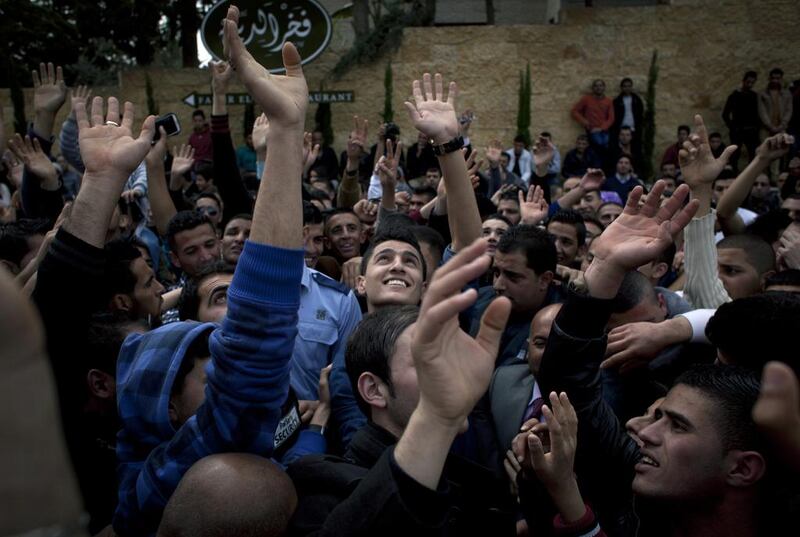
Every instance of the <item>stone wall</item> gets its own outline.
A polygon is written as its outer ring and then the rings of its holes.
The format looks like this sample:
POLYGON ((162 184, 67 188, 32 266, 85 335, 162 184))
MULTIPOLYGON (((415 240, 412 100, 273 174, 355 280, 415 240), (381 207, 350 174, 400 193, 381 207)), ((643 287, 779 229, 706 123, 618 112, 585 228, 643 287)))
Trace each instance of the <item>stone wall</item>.
MULTIPOLYGON (((656 157, 674 138, 677 125, 691 122, 693 113, 702 113, 711 129, 719 129, 727 136, 719 115, 729 92, 738 85, 744 70, 753 69, 759 73, 758 89, 763 89, 769 68, 781 65, 788 81, 800 77, 800 59, 793 47, 800 7, 797 0, 673 0, 672 5, 619 8, 570 8, 564 11, 559 25, 465 26, 407 29, 403 44, 393 56, 395 118, 408 145, 416 138, 401 103, 410 96, 411 81, 426 71, 442 73, 445 78, 459 81, 458 111, 471 108, 477 117, 472 130, 473 143, 480 147, 495 136, 509 145, 516 129, 518 73, 530 61, 533 87, 532 106, 532 131, 549 130, 564 154, 572 146, 579 129, 569 116, 569 109, 594 78, 605 78, 611 95, 615 95, 619 80, 626 76, 633 78, 636 90, 644 94, 652 49, 659 50, 660 73, 657 88, 657 121, 656 157)), ((356 102, 332 105, 336 151, 343 149, 354 114, 367 117, 374 127, 383 108, 383 77, 385 62, 354 69, 339 81, 326 80, 327 73, 353 40, 350 20, 337 21, 331 45, 319 59, 305 67, 310 89, 318 89, 323 81, 327 90, 354 90, 356 102)), ((191 108, 180 101, 192 91, 210 93, 208 71, 150 69, 160 112, 177 112, 187 134, 191 127, 191 108)), ((144 114, 146 101, 144 70, 123 72, 119 88, 98 88, 95 93, 131 100, 144 114)), ((243 106, 231 106, 231 120, 237 143, 241 142, 243 106)), ((0 97, 7 120, 12 117, 7 90, 0 90, 0 97)), ((310 105, 307 125, 311 129, 316 105, 310 105)))

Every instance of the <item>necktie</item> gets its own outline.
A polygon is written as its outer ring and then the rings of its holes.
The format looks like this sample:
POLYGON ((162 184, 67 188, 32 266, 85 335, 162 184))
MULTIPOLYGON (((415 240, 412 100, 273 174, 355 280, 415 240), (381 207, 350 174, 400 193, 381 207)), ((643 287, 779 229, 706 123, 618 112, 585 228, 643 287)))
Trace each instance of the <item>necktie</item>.
POLYGON ((524 414, 522 422, 524 423, 532 418, 541 419, 541 411, 544 401, 542 397, 537 397, 529 403, 524 414))

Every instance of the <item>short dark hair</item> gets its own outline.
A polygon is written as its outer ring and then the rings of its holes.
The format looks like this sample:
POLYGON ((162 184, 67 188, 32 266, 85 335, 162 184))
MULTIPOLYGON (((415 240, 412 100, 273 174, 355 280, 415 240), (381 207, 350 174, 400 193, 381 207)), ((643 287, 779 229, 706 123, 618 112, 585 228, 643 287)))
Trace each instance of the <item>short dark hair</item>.
POLYGON ((562 209, 557 212, 549 219, 548 224, 555 222, 559 222, 573 226, 576 232, 577 243, 579 247, 585 245, 586 233, 586 228, 583 216, 578 211, 571 209, 562 209))
POLYGON ((194 168, 194 173, 197 175, 202 175, 205 179, 209 180, 213 180, 214 172, 214 167, 212 163, 204 160, 200 160, 195 163, 194 168))
POLYGON ((771 244, 778 240, 785 229, 790 225, 792 221, 788 214, 788 212, 779 208, 777 208, 758 216, 755 221, 747 226, 746 231, 749 234, 756 235, 771 244))
POLYGON ((84 350, 80 354, 80 360, 85 372, 93 369, 97 369, 111 375, 115 375, 117 359, 123 343, 130 332, 138 328, 142 331, 146 331, 150 328, 144 320, 132 320, 120 312, 97 312, 91 316, 86 339, 87 344, 84 350))
POLYGON ((202 117, 203 119, 207 119, 206 118, 204 111, 201 109, 195 109, 192 114, 192 117, 202 117))
POLYGON ((682 131, 686 131, 684 132, 690 133, 691 131, 690 127, 687 125, 679 125, 677 129, 677 132, 679 133, 682 131))
POLYGON ((647 299, 658 300, 658 295, 648 278, 638 271, 634 270, 626 273, 622 283, 617 293, 612 302, 612 313, 624 313, 630 310, 647 299))
POLYGON ((672 241, 667 247, 663 249, 659 255, 654 261, 658 263, 664 262, 668 267, 671 270, 677 250, 676 244, 672 241))
POLYGON ((321 212, 314 204, 309 201, 303 200, 303 225, 314 225, 323 223, 323 216, 321 212))
POLYGON ((587 135, 585 134, 580 134, 576 136, 576 141, 588 141, 589 139, 587 135))
POLYGON ((775 270, 775 254, 771 245, 758 236, 747 233, 728 236, 722 239, 717 245, 717 249, 740 249, 744 251, 748 261, 756 270, 760 276, 770 271, 775 270))
POLYGON ((19 267, 23 258, 29 253, 30 248, 27 241, 27 237, 20 228, 17 222, 0 224, 0 259, 7 261, 19 267))
POLYGON ((502 221, 508 225, 510 227, 513 225, 508 218, 499 213, 493 213, 483 218, 482 222, 486 222, 488 220, 498 220, 502 221))
POLYGON ((331 200, 330 195, 326 192, 319 189, 313 188, 309 190, 308 196, 310 200, 326 201, 330 202, 331 200))
POLYGON ((632 84, 633 84, 632 78, 626 77, 620 81, 620 88, 624 83, 629 82, 632 84))
POLYGON ((800 269, 788 269, 776 273, 766 279, 765 290, 768 291, 770 287, 777 286, 796 286, 800 287, 800 269))
POLYGON ((761 448, 760 436, 752 417, 752 411, 759 394, 760 385, 759 376, 751 370, 737 366, 704 364, 692 367, 677 378, 675 385, 682 384, 699 390, 707 397, 713 400, 716 416, 712 420, 718 431, 724 448, 728 451, 736 449, 747 450, 761 448))
MULTIPOLYGON (((412 232, 420 244, 427 244, 438 253, 437 259, 441 260, 443 254, 446 247, 446 241, 439 232, 428 226, 422 225, 418 225, 411 228, 412 232)), ((427 271, 428 268, 426 263, 425 279, 428 280, 429 274, 427 271)))
POLYGON ((757 72, 752 70, 749 70, 744 73, 742 81, 748 78, 757 78, 757 72))
POLYGON ((551 133, 548 131, 541 131, 540 134, 541 137, 545 137, 549 139, 553 138, 552 137, 551 133))
POLYGON ((712 132, 709 136, 708 135, 709 139, 714 138, 720 138, 721 140, 722 136, 721 133, 717 132, 712 132))
POLYGON ((526 142, 526 140, 524 136, 520 134, 519 134, 515 136, 513 140, 514 143, 521 143, 525 144, 526 142))
POLYGON ((796 359, 793 351, 796 347, 796 332, 800 324, 800 296, 794 293, 773 292, 736 299, 720 306, 706 325, 706 335, 710 342, 719 349, 730 362, 751 369, 759 374, 767 361, 777 359, 791 363, 796 372, 800 372, 800 360, 796 359))
POLYGON ((211 275, 220 274, 234 274, 235 267, 220 260, 218 260, 208 265, 203 267, 197 275, 187 279, 185 284, 181 290, 178 302, 178 310, 180 321, 191 320, 197 320, 197 316, 199 311, 199 289, 200 285, 205 278, 211 275))
POLYGON ((416 195, 422 195, 429 196, 431 200, 437 196, 437 191, 433 187, 429 186, 423 186, 421 187, 414 188, 413 193, 416 195))
POLYGON ((176 213, 170 220, 167 229, 167 238, 169 246, 174 249, 176 245, 175 242, 175 236, 180 232, 193 229, 203 225, 208 225, 212 231, 216 232, 213 224, 207 215, 193 210, 186 210, 176 213))
POLYGON ((632 132, 632 128, 629 126, 625 125, 621 127, 620 127, 619 131, 627 130, 632 132))
POLYGON ((769 72, 769 76, 778 75, 782 76, 784 75, 784 71, 780 68, 776 68, 778 67, 774 68, 769 72))
POLYGON ((142 256, 141 252, 128 239, 116 239, 107 243, 104 248, 106 259, 104 275, 105 300, 110 300, 115 294, 129 294, 133 292, 136 284, 136 278, 131 270, 131 263, 142 256))
POLYGON ((375 248, 383 242, 392 241, 404 242, 410 245, 416 250, 419 255, 422 267, 422 274, 427 276, 427 266, 418 240, 412 230, 414 226, 389 226, 382 223, 376 231, 369 245, 364 253, 361 261, 360 272, 364 275, 375 248))
POLYGON ((390 396, 394 396, 394 390, 391 380, 391 360, 394 354, 397 340, 407 328, 417 320, 419 312, 418 306, 405 305, 393 307, 382 308, 365 316, 358 325, 350 337, 346 347, 345 360, 347 373, 358 405, 367 418, 371 420, 371 408, 361 397, 358 388, 358 379, 365 371, 375 375, 387 384, 390 396))
POLYGON ((329 229, 329 223, 332 218, 338 215, 344 214, 348 214, 354 216, 359 223, 359 225, 361 224, 360 220, 357 215, 353 210, 348 208, 343 208, 335 207, 331 209, 324 212, 324 232, 327 236, 329 229))
POLYGON ((555 272, 557 261, 557 253, 554 241, 548 232, 532 225, 523 224, 510 227, 498 241, 497 252, 506 254, 519 251, 525 255, 528 268, 532 269, 539 276, 547 271, 555 272))
POLYGON ((518 194, 522 189, 516 187, 504 192, 500 195, 499 201, 510 200, 514 201, 519 203, 519 199, 518 194))

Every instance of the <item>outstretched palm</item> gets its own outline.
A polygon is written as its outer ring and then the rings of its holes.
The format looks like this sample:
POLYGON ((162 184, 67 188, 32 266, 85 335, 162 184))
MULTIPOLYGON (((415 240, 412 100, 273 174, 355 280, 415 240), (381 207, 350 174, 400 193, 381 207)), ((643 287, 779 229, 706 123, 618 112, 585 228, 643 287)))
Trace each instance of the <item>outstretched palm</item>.
POLYGON ((645 203, 639 208, 639 201, 644 193, 641 187, 636 187, 630 194, 623 213, 592 242, 592 249, 595 259, 603 260, 625 270, 632 270, 651 261, 672 242, 672 237, 686 226, 697 211, 698 204, 696 200, 682 208, 684 199, 689 195, 689 188, 685 185, 680 186, 666 204, 659 208, 660 198, 666 186, 665 182, 658 181, 649 194, 645 203))
POLYGON ((436 73, 435 78, 435 95, 430 74, 424 73, 422 85, 418 79, 413 82, 413 95, 415 103, 406 102, 405 105, 409 113, 410 118, 415 128, 439 144, 447 142, 458 136, 459 128, 454 106, 454 102, 457 91, 455 82, 450 83, 447 98, 445 99, 441 74, 436 73))
POLYGON ((478 240, 462 251, 437 272, 423 300, 412 343, 412 352, 417 372, 420 394, 420 405, 443 422, 451 424, 464 419, 487 388, 492 374, 501 336, 510 311, 510 302, 505 298, 496 299, 487 309, 481 322, 480 332, 474 339, 460 329, 458 323, 458 313, 474 302, 476 295, 472 290, 461 292, 464 285, 485 271, 490 259, 483 255, 487 245, 484 241, 478 240))
POLYGON ((44 110, 51 113, 56 113, 66 100, 67 93, 67 89, 63 79, 62 69, 59 65, 56 69, 52 63, 45 64, 41 62, 39 72, 34 70, 32 74, 34 85, 34 106, 35 110, 44 110))
POLYGON ((100 176, 122 177, 126 179, 137 167, 148 153, 155 128, 154 117, 150 116, 144 122, 140 136, 136 140, 132 136, 131 129, 134 116, 134 106, 126 101, 121 123, 118 127, 115 122, 119 120, 119 103, 113 96, 108 99, 107 120, 103 119, 103 101, 101 97, 95 97, 92 102, 91 125, 88 119, 84 103, 80 102, 76 104, 76 117, 79 127, 79 140, 82 159, 86 168, 86 172, 100 176))
POLYGON ((252 57, 245 47, 238 33, 239 10, 234 6, 230 6, 224 21, 223 42, 225 53, 231 64, 236 70, 240 79, 256 102, 260 106, 271 122, 285 126, 302 129, 308 104, 308 89, 301 65, 301 58, 295 46, 288 42, 284 45, 282 53, 286 76, 272 75, 252 57))

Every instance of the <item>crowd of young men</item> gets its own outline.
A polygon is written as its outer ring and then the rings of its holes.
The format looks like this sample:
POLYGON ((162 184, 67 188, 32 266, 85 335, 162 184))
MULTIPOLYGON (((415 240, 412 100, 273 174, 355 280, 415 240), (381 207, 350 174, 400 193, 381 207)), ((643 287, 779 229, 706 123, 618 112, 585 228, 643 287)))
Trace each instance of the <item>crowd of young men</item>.
MULTIPOLYGON (((213 108, 209 126, 199 114, 192 144, 168 153, 165 131, 156 142, 152 115, 133 138, 134 106, 75 90, 61 139, 84 174, 71 204, 49 154, 55 114, 67 97, 60 70, 44 65, 35 78, 36 118, 27 136, 8 143, 24 166, 18 217, 3 225, 0 253, 9 270, 0 274, 2 325, 3 447, 1 493, 10 509, 0 522, 3 534, 212 536, 317 535, 487 535, 752 536, 797 531, 800 458, 800 385, 792 335, 800 323, 800 166, 791 166, 796 141, 777 118, 763 142, 732 112, 750 161, 738 172, 738 148, 716 146, 698 115, 663 161, 681 172, 647 184, 637 176, 643 105, 626 78, 612 103, 599 79, 572 112, 587 131, 563 165, 582 169, 559 180, 560 156, 546 132, 528 149, 520 138, 507 153, 494 141, 486 150, 487 169, 467 141, 471 114, 456 114, 457 84, 427 73, 414 82, 406 109, 419 136, 405 156, 396 125, 383 126, 376 147, 366 147, 367 123, 357 118, 340 162, 318 134, 303 133, 309 94, 299 55, 291 42, 282 47, 286 75, 271 75, 249 55, 237 32, 239 9, 230 7, 222 26, 227 61, 212 65, 213 108), (258 174, 255 193, 231 142, 224 92, 235 75, 263 112, 250 133, 258 174), (757 185, 772 165, 789 172, 780 193, 757 185)), ((779 77, 771 76, 772 103, 783 102, 779 77)), ((738 95, 725 109, 746 106, 738 95)))

